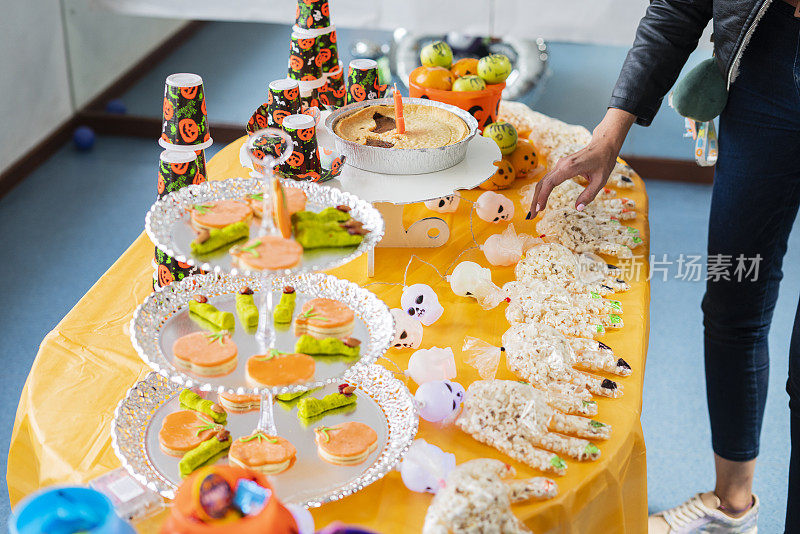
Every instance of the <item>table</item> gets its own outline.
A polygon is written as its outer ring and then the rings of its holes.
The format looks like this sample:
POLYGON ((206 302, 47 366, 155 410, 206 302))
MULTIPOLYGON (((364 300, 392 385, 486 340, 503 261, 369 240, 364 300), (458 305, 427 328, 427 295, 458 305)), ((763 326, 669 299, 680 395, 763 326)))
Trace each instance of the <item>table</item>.
MULTIPOLYGON (((133 311, 151 290, 153 246, 144 233, 132 244, 43 341, 20 397, 8 458, 7 480, 12 506, 28 493, 50 484, 86 482, 120 465, 111 448, 110 430, 114 409, 128 389, 149 372, 133 349, 126 332, 133 311)), ((632 365, 634 374, 620 380, 626 391, 621 400, 598 398, 598 419, 614 426, 611 440, 600 444, 602 455, 598 462, 570 462, 567 476, 558 478, 559 495, 551 501, 513 506, 515 512, 535 533, 602 533, 645 532, 647 509, 645 447, 640 422, 644 370, 649 328, 649 281, 633 282, 631 291, 615 296, 623 303, 625 328, 607 334, 601 339, 632 365)), ((459 382, 466 386, 478 378, 476 371, 461 361, 460 347, 466 334, 497 344, 508 325, 504 317, 504 304, 489 312, 482 310, 475 300, 456 296, 431 267, 415 260, 409 270, 407 284, 426 283, 433 287, 446 311, 439 322, 425 328, 422 348, 452 346, 456 355, 459 382)), ((318 528, 336 519, 386 532, 419 532, 431 495, 408 492, 396 470, 361 492, 313 511, 318 528)), ((406 265, 412 254, 444 271, 462 251, 473 245, 468 224, 470 203, 463 202, 455 214, 441 214, 452 230, 447 246, 423 249, 381 248, 376 251, 375 278, 366 279, 366 255, 329 273, 363 284, 378 281, 400 285, 406 265)), ((475 441, 453 426, 442 426, 421 421, 418 436, 456 455, 458 463, 477 457, 495 457, 514 464, 520 476, 535 476, 536 472, 475 441)), ((248 175, 237 159, 242 139, 221 150, 208 164, 208 173, 214 180, 248 175)), ((647 198, 643 182, 637 177, 636 188, 623 194, 636 201, 640 217, 630 223, 648 244, 647 198)), ((517 191, 525 182, 519 181, 506 194, 515 201, 517 212, 513 222, 518 232, 535 233, 533 221, 524 221, 517 191)), ((392 307, 399 307, 401 286, 384 284, 369 287, 392 307)), ((490 225, 473 216, 478 241, 505 229, 505 225, 490 225)), ((513 267, 494 267, 492 276, 498 286, 514 278, 513 267)), ((389 357, 404 370, 411 351, 390 350, 389 357)), ((420 205, 407 206, 405 215, 410 222, 430 212, 420 205)), ((140 532, 155 532, 163 514, 136 526, 140 532)), ((475 249, 458 258, 488 265, 481 253, 475 249)), ((646 279, 648 248, 636 249, 643 256, 642 273, 646 279)), ((513 378, 502 361, 497 378, 513 378)), ((481 192, 469 191, 462 195, 473 202, 481 192)))

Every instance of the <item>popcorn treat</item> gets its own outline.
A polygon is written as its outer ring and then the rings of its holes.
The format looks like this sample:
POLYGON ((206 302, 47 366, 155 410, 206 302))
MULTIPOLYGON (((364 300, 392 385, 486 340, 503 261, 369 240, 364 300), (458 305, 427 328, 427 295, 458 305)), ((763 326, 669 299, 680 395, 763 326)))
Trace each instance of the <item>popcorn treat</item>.
POLYGON ((535 499, 542 500, 554 497, 557 492, 557 486, 552 480, 540 477, 520 480, 510 480, 517 472, 509 465, 494 459, 476 459, 464 463, 456 467, 447 477, 445 485, 434 497, 428 509, 423 527, 422 534, 447 534, 455 532, 518 534, 531 532, 513 514, 510 509, 511 504, 535 499))
POLYGON ((587 390, 593 394, 615 398, 622 395, 622 388, 616 382, 578 371, 573 368, 576 363, 576 358, 569 339, 553 329, 539 324, 516 324, 503 335, 503 343, 506 349, 506 356, 509 369, 518 376, 535 385, 545 386, 553 382, 570 384, 587 390))
POLYGON ((632 249, 640 245, 643 241, 638 235, 638 230, 621 225, 617 220, 605 217, 595 216, 569 208, 560 208, 555 210, 547 210, 537 225, 537 231, 554 239, 575 252, 592 252, 614 256, 624 259, 628 259, 633 257, 632 249))
MULTIPOLYGON (((635 202, 623 197, 616 197, 616 192, 608 188, 603 188, 594 200, 584 208, 584 212, 594 216, 613 217, 621 220, 636 219, 635 202)), ((567 180, 553 189, 547 201, 546 210, 575 206, 578 197, 585 188, 571 180, 567 180)), ((535 190, 535 183, 526 186, 519 191, 523 197, 521 202, 524 209, 529 209, 535 190)))
POLYGON ((602 295, 629 290, 629 285, 619 277, 621 270, 615 266, 606 263, 600 258, 591 254, 575 254, 564 246, 557 243, 546 243, 529 249, 525 256, 515 267, 515 273, 518 280, 527 284, 533 280, 548 280, 574 293, 589 293, 594 292, 602 295))

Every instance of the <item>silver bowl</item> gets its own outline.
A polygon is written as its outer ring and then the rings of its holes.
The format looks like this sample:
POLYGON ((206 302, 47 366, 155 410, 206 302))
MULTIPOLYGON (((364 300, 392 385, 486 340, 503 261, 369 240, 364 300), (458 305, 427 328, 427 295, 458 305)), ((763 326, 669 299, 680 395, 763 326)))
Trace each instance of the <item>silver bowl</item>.
POLYGON ((435 107, 449 111, 465 121, 469 129, 468 135, 458 143, 436 148, 401 149, 366 146, 339 137, 335 132, 336 123, 346 116, 367 106, 378 105, 394 106, 393 98, 376 99, 350 104, 332 112, 326 120, 325 125, 334 138, 336 150, 346 156, 346 164, 371 172, 399 175, 432 173, 449 168, 461 162, 465 157, 468 145, 478 131, 478 121, 467 112, 452 105, 427 99, 403 97, 404 105, 412 104, 435 107))

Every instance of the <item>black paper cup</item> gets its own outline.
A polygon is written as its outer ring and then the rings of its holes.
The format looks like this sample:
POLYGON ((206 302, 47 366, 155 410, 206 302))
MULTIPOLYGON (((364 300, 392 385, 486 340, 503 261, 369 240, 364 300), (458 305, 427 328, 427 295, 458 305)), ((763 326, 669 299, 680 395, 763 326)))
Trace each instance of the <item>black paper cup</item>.
POLYGON ((298 0, 296 12, 296 22, 298 27, 305 29, 321 29, 330 26, 330 16, 328 0, 298 0))
POLYGON ((208 177, 206 167, 206 160, 204 150, 199 150, 195 152, 196 157, 197 169, 198 176, 195 183, 202 183, 206 181, 208 177))
POLYGON ((207 117, 205 96, 202 78, 198 75, 189 73, 170 74, 166 79, 163 106, 162 133, 158 143, 166 149, 185 149, 189 148, 193 150, 204 149, 212 144, 207 117))
POLYGON ((251 116, 246 126, 246 132, 249 134, 255 131, 268 127, 268 117, 270 113, 268 109, 268 103, 265 102, 260 106, 257 109, 251 116))
POLYGON ((184 263, 179 262, 156 247, 155 250, 155 256, 156 270, 154 276, 154 289, 166 287, 173 282, 182 280, 189 276, 197 274, 204 274, 204 271, 184 263))
POLYGON ((320 98, 320 90, 324 88, 324 85, 318 89, 319 88, 314 88, 307 90, 303 93, 301 93, 301 109, 300 113, 303 113, 310 108, 319 108, 321 103, 320 98))
POLYGON ((346 103, 349 104, 362 101, 383 98, 388 85, 381 85, 379 82, 377 61, 369 59, 357 59, 351 61, 349 65, 347 82, 348 90, 346 103))
POLYGON ((284 118, 283 129, 291 138, 294 144, 293 151, 287 160, 279 166, 279 171, 284 175, 297 180, 319 181, 322 170, 315 130, 315 121, 313 117, 303 114, 297 114, 284 118))
POLYGON ((157 188, 158 198, 162 198, 172 192, 180 189, 189 185, 201 183, 205 181, 205 175, 198 171, 197 156, 194 151, 164 150, 160 156, 157 184, 157 188))
POLYGON ((300 89, 298 81, 291 79, 281 79, 270 82, 268 87, 267 116, 267 127, 281 127, 284 117, 300 113, 301 106, 300 89))
POLYGON ((336 109, 344 106, 347 102, 347 91, 343 73, 343 69, 340 63, 336 70, 326 73, 326 83, 320 93, 319 100, 324 105, 336 109))
POLYGON ((324 79, 322 75, 322 68, 317 63, 318 37, 310 37, 292 32, 290 43, 290 52, 288 66, 288 78, 295 80, 310 82, 321 80, 324 84, 324 79))
POLYGON ((320 65, 323 75, 339 67, 339 59, 336 30, 332 29, 329 33, 322 34, 317 39, 317 54, 315 62, 320 65))

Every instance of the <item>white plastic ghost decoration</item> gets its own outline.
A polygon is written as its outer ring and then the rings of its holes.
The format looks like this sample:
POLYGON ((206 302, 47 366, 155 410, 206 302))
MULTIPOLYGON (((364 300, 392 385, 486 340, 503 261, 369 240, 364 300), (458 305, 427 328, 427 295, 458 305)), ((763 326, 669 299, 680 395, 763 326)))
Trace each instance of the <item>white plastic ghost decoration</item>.
POLYGON ((448 347, 443 348, 433 347, 432 348, 419 350, 413 353, 409 359, 408 368, 404 373, 414 380, 417 384, 421 384, 436 380, 449 380, 455 378, 456 374, 456 369, 454 356, 452 348, 448 347))
POLYGON ((401 297, 401 304, 402 308, 410 317, 416 317, 424 326, 429 326, 438 320, 442 315, 444 310, 439 302, 438 297, 431 287, 425 284, 414 284, 404 288, 401 297))
POLYGON ((514 204, 509 198, 501 194, 490 191, 486 191, 478 197, 475 206, 478 217, 487 222, 494 223, 499 223, 511 220, 514 214, 514 204))
POLYGON ((431 422, 448 422, 455 418, 459 411, 465 395, 465 390, 459 383, 445 380, 428 382, 421 384, 414 395, 415 403, 422 419, 431 422))
POLYGON ((500 265, 504 266, 513 265, 520 261, 525 252, 537 244, 543 242, 540 238, 536 238, 527 234, 517 234, 512 223, 502 233, 494 234, 488 237, 484 243, 480 247, 489 262, 493 265, 500 265))
POLYGON ((418 319, 409 315, 403 310, 399 308, 389 310, 395 321, 395 335, 391 346, 401 349, 410 348, 417 349, 421 343, 423 335, 423 330, 422 325, 418 319))
POLYGON ((454 194, 424 202, 424 205, 431 210, 440 213, 451 213, 456 211, 459 205, 461 196, 459 192, 455 191, 454 194))
POLYGON ((422 493, 426 492, 436 494, 445 484, 446 478, 456 465, 456 459, 454 454, 445 452, 438 447, 429 443, 422 439, 416 439, 412 443, 398 468, 400 472, 402 481, 409 490, 422 493))
POLYGON ((507 298, 506 294, 492 282, 490 270, 470 261, 465 261, 458 264, 447 278, 453 292, 457 295, 475 298, 484 309, 492 309, 507 298))

